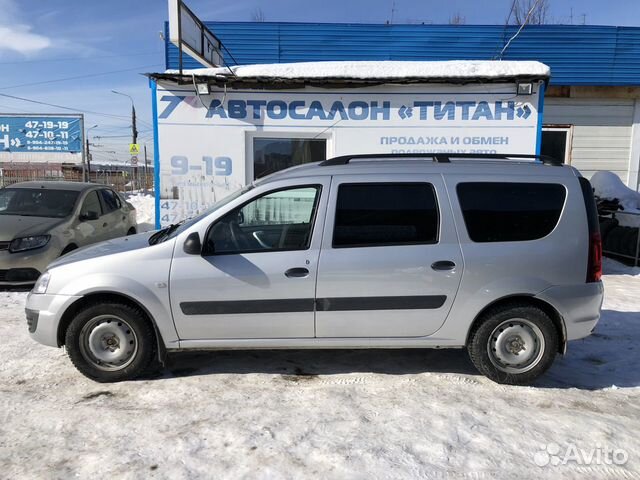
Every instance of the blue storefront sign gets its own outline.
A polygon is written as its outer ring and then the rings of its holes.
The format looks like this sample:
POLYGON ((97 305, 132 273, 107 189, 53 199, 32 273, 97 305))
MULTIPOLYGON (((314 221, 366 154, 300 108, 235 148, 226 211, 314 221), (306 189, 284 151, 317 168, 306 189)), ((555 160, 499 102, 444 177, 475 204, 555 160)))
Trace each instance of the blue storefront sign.
POLYGON ((66 152, 75 153, 82 152, 83 146, 83 119, 81 115, 59 115, 55 116, 43 115, 8 115, 4 116, 0 115, 0 152, 23 153, 46 152, 66 152))

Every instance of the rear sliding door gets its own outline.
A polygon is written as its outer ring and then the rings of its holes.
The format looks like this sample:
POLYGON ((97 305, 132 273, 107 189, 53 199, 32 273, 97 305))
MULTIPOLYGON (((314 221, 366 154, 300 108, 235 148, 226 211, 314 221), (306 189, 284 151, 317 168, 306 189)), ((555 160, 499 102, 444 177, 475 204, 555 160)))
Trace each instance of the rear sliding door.
POLYGON ((344 176, 333 178, 318 270, 316 297, 316 337, 414 337, 432 335, 444 322, 454 300, 462 276, 463 262, 449 203, 441 175, 396 175, 391 182, 388 175, 344 176))

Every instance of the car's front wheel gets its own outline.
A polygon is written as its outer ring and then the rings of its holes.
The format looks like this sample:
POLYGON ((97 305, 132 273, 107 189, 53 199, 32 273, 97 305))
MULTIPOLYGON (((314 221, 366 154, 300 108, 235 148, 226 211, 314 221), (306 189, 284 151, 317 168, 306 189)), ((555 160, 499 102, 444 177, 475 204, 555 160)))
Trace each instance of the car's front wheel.
POLYGON ((149 366, 153 358, 155 347, 155 338, 153 329, 145 315, 140 309, 130 305, 114 302, 106 302, 89 306, 79 312, 71 322, 66 332, 65 343, 68 355, 76 368, 87 377, 98 382, 113 382, 132 379, 143 373, 149 366))
POLYGON ((526 385, 531 383, 547 371, 552 364, 558 351, 560 339, 554 323, 544 311, 532 305, 516 303, 493 308, 482 316, 471 331, 467 347, 471 360, 479 372, 498 383, 516 385, 526 385))

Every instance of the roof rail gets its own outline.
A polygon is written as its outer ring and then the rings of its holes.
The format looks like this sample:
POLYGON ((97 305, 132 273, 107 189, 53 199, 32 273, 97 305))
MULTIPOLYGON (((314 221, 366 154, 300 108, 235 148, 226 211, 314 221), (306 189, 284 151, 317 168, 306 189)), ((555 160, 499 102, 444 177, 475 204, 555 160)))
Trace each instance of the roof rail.
POLYGON ((430 158, 433 162, 442 163, 450 163, 450 159, 490 159, 494 160, 527 159, 537 160, 545 165, 561 166, 563 163, 552 157, 545 155, 519 154, 505 154, 455 153, 375 153, 371 154, 357 154, 340 156, 328 159, 320 163, 320 166, 324 166, 347 165, 351 160, 366 159, 403 159, 430 158))

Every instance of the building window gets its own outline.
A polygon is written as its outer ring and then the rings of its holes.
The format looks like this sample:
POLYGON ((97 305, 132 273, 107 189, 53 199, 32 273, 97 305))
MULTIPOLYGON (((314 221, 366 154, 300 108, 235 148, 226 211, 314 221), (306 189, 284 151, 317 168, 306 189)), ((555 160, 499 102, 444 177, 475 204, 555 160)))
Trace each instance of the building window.
POLYGON ((326 159, 326 139, 298 138, 253 138, 253 145, 254 173, 254 180, 275 172, 297 165, 313 162, 322 161, 326 159))
POLYGON ((572 140, 572 126, 544 126, 542 132, 541 154, 549 156, 569 165, 572 140))
POLYGON ((438 206, 433 186, 426 183, 401 183, 373 184, 360 183, 339 185, 333 236, 333 248, 402 245, 429 244, 438 243, 438 206))

